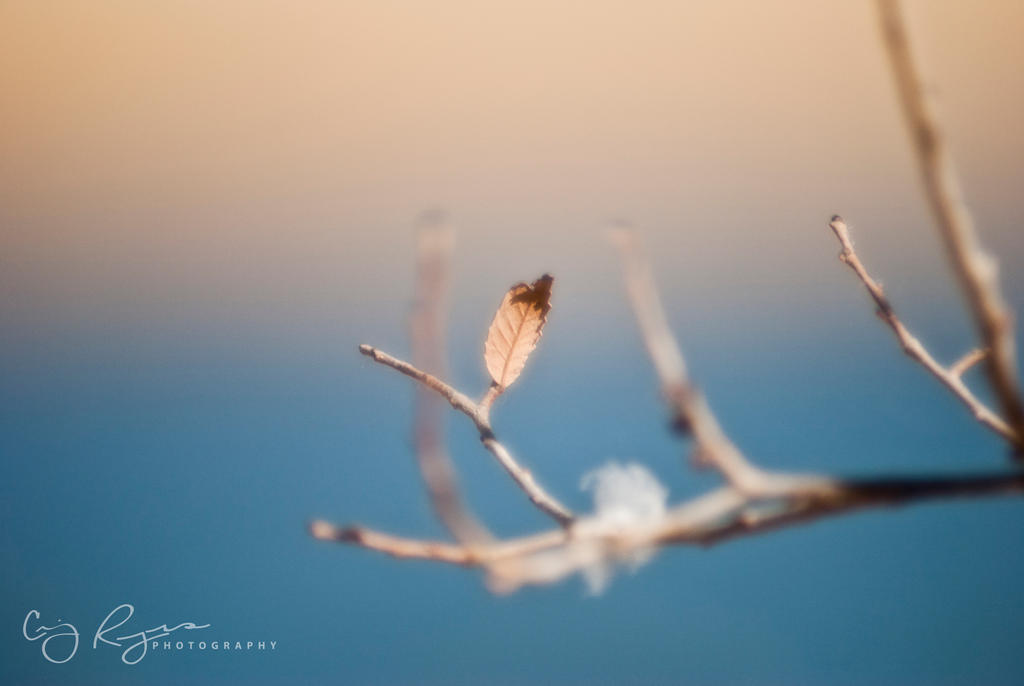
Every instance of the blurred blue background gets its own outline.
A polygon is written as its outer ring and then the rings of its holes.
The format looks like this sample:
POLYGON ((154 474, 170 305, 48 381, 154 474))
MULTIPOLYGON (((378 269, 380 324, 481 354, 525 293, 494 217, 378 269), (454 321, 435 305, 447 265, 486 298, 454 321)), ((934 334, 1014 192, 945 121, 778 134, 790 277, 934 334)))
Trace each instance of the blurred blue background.
MULTIPOLYGON (((587 4, 374 3, 10 3, 0 6, 0 248, 0 612, 0 682, 15 684, 345 684, 1015 684, 1024 682, 1022 504, 1014 499, 940 503, 862 513, 714 547, 669 549, 595 599, 578 579, 505 597, 490 596, 477 572, 312 541, 304 527, 315 516, 413 536, 439 537, 410 452, 411 383, 357 354, 361 342, 404 356, 413 281, 413 217, 439 202, 450 209, 458 232, 450 331, 451 380, 470 395, 484 391, 483 334, 506 287, 549 271, 556 276, 550 324, 525 373, 494 410, 497 432, 552 492, 581 512, 591 507, 579 477, 611 459, 644 462, 680 500, 716 486, 716 477, 687 467, 684 445, 672 438, 603 233, 610 219, 623 216, 639 225, 692 372, 738 445, 765 467, 857 475, 1009 469, 1004 449, 927 375, 904 358, 838 254, 826 221, 837 211, 850 221, 861 257, 886 286, 904 320, 944 362, 956 359, 974 340, 921 198, 868 4, 587 4), (277 641, 274 652, 155 652, 127 667, 112 647, 91 650, 92 631, 121 602, 135 605, 135 630, 184 620, 211 624, 203 639, 277 641), (31 609, 76 624, 83 644, 68 664, 50 665, 20 631, 31 609)), ((1024 312, 1024 246, 1019 227, 1024 161, 1021 7, 1013 2, 912 4, 929 63, 937 75, 968 194, 1015 311, 1024 312)), ((525 534, 548 526, 486 454, 462 416, 451 416, 450 443, 468 501, 502 535, 525 534)))

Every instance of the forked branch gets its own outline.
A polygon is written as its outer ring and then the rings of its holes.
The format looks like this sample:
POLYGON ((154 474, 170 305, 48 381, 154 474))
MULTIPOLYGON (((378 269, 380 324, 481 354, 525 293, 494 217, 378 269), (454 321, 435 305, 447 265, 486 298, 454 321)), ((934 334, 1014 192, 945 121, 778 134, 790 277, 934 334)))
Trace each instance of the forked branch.
POLYGON ((563 525, 569 524, 574 517, 571 511, 550 494, 535 480, 530 471, 518 463, 508 450, 496 437, 490 420, 489 406, 474 402, 467 396, 449 385, 409 364, 371 346, 363 344, 359 348, 360 352, 381 364, 392 368, 418 381, 426 387, 448 400, 452 407, 470 418, 478 431, 481 442, 494 456, 509 475, 539 509, 563 525))
POLYGON ((962 379, 963 375, 970 367, 986 357, 986 350, 973 349, 948 368, 937 362, 921 342, 909 331, 898 317, 881 285, 871 277, 855 252, 847 225, 837 214, 832 219, 829 225, 835 234, 841 246, 840 258, 859 278, 876 305, 878 314, 894 333, 902 348, 909 357, 920 364, 942 383, 947 389, 967 407, 978 421, 1012 444, 1020 441, 1013 429, 974 395, 962 379))
POLYGON ((1013 317, 1000 291, 997 263, 982 247, 970 213, 964 200, 959 180, 941 128, 937 107, 916 60, 907 32, 900 2, 896 0, 877 0, 882 26, 882 33, 927 198, 951 263, 984 347, 989 350, 985 363, 987 377, 1013 435, 1018 457, 1024 457, 1024 403, 1021 398, 1016 366, 1013 317))
MULTIPOLYGON (((455 544, 399 537, 358 526, 338 527, 319 520, 310 525, 311 534, 319 539, 356 545, 401 558, 415 558, 484 569, 490 587, 497 592, 510 592, 524 585, 552 583, 572 573, 604 567, 618 561, 632 561, 666 545, 709 545, 871 507, 894 506, 941 498, 992 496, 1024 493, 1024 474, 1011 474, 843 479, 823 476, 774 473, 753 466, 724 434, 708 407, 689 383, 684 359, 668 326, 646 261, 632 235, 621 232, 615 237, 623 256, 626 283, 643 339, 663 385, 665 399, 678 424, 688 427, 702 458, 722 472, 728 485, 668 509, 663 516, 653 520, 623 525, 596 515, 575 518, 532 480, 515 479, 535 504, 562 525, 558 528, 517 538, 455 544)), ((499 446, 490 427, 488 407, 473 401, 443 381, 381 351, 366 345, 359 347, 362 354, 419 382, 474 422, 482 438, 499 446)), ((891 314, 891 306, 878 306, 891 314)), ((969 358, 957 364, 962 367, 970 362, 969 358)))
MULTIPOLYGON (((696 461, 716 469, 727 484, 669 509, 660 490, 654 516, 620 518, 597 514, 577 517, 539 485, 496 438, 489 418, 493 402, 517 377, 540 336, 550 307, 551 276, 513 286, 506 294, 490 328, 484 356, 492 383, 479 403, 424 369, 442 373, 440 322, 441 281, 421 278, 421 313, 431 314, 414 333, 414 350, 434 351, 415 366, 365 344, 359 352, 417 381, 423 398, 443 399, 473 422, 483 443, 535 505, 560 526, 524 537, 496 541, 467 513, 458 497, 450 461, 440 442, 440 418, 431 412, 417 412, 417 451, 434 507, 457 543, 402 538, 358 526, 339 527, 323 521, 312 522, 309 532, 318 539, 352 544, 398 557, 429 560, 484 569, 491 589, 504 593, 528 584, 549 584, 577 571, 603 576, 612 562, 640 563, 661 547, 671 545, 709 545, 871 507, 898 506, 934 499, 1024 494, 1024 473, 855 479, 769 472, 750 462, 724 432, 701 393, 692 384, 680 349, 669 327, 648 264, 632 234, 620 230, 614 237, 623 258, 625 284, 641 335, 656 372, 676 430, 692 440, 696 461)), ((1024 444, 1024 420, 1014 365, 1012 319, 997 288, 995 263, 980 248, 929 101, 910 53, 896 1, 879 0, 886 40, 929 199, 984 345, 947 367, 940 364, 898 318, 881 285, 872 278, 855 253, 846 223, 836 215, 830 224, 842 247, 841 259, 856 273, 905 352, 932 374, 986 426, 1018 449, 1024 444), (965 371, 983 361, 1003 417, 982 403, 962 381, 965 371)), ((429 260, 421 260, 420 276, 432 274, 429 260)), ((421 259, 432 247, 421 243, 421 259)))

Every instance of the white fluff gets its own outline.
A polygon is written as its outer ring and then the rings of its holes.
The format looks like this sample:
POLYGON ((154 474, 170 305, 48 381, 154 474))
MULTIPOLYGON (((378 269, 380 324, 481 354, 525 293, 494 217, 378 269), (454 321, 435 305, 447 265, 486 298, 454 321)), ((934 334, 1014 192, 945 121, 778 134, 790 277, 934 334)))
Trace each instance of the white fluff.
POLYGON ((638 523, 656 522, 664 516, 669 492, 646 467, 635 462, 624 465, 611 461, 603 466, 584 475, 581 481, 581 489, 592 490, 594 494, 595 516, 610 526, 628 526, 638 523))
POLYGON ((582 573, 590 594, 599 595, 607 586, 617 563, 623 564, 633 571, 651 559, 655 552, 654 548, 634 548, 626 552, 607 545, 602 539, 655 526, 666 516, 668 491, 647 468, 635 463, 622 465, 612 461, 582 477, 581 488, 593 491, 595 511, 592 517, 586 518, 575 525, 579 538, 565 546, 497 563, 491 566, 488 582, 495 592, 510 592, 527 583, 551 583, 577 572, 582 573))
MULTIPOLYGON (((595 525, 610 532, 639 525, 654 525, 666 515, 668 491, 646 467, 638 463, 621 464, 611 461, 603 466, 584 475, 581 481, 581 488, 594 491, 595 525)), ((600 594, 607 586, 611 578, 612 568, 611 560, 602 555, 593 555, 594 551, 587 551, 590 562, 582 566, 582 572, 591 594, 600 594)), ((623 561, 634 571, 653 557, 654 549, 642 549, 631 552, 623 561)))

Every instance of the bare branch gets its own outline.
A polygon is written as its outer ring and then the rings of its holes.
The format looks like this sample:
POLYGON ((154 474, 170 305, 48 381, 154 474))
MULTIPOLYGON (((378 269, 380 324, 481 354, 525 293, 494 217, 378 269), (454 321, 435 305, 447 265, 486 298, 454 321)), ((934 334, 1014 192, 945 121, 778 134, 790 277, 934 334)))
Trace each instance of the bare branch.
MULTIPOLYGON (((551 583, 575 572, 585 572, 590 579, 605 579, 610 562, 641 563, 662 546, 690 544, 705 546, 869 507, 898 506, 938 498, 993 496, 1024 493, 1024 474, 855 479, 767 472, 751 464, 725 435, 706 402, 688 378, 685 362, 667 323, 649 267, 632 234, 621 230, 614 235, 623 257, 626 285, 645 346, 653 363, 677 431, 692 436, 697 457, 720 472, 729 484, 665 511, 663 502, 651 515, 608 516, 599 505, 595 516, 576 517, 542 489, 496 438, 490 420, 491 407, 502 388, 494 384, 477 403, 442 380, 371 346, 360 345, 360 353, 421 383, 421 397, 442 398, 474 423, 481 441, 537 507, 561 524, 560 528, 504 541, 464 535, 449 523, 459 542, 455 544, 398 537, 357 526, 338 527, 323 521, 312 522, 309 532, 318 539, 352 544, 402 558, 416 558, 485 569, 491 590, 507 593, 525 585, 551 583)), ((830 224, 842 247, 841 259, 857 274, 906 353, 931 372, 987 426, 1012 442, 1020 436, 973 395, 961 380, 964 372, 980 360, 992 358, 986 350, 973 350, 948 368, 941 366, 898 319, 881 286, 868 273, 854 251, 846 224, 836 215, 830 224)), ((444 501, 457 503, 452 479, 432 480, 424 469, 435 505, 445 522, 444 501)), ((439 448, 435 417, 416 441, 421 456, 439 448)), ((430 369, 442 369, 442 360, 434 359, 430 369)), ((435 292, 426 284, 420 292, 435 292)))
POLYGON ((731 484, 745 492, 757 492, 762 488, 765 476, 761 470, 749 463, 722 430, 702 395, 689 381, 683 356, 667 322, 653 279, 650 268, 642 253, 635 236, 628 230, 618 229, 611 235, 622 256, 626 288, 646 347, 659 378, 663 395, 671 410, 675 428, 685 434, 692 434, 699 460, 718 469, 731 484))
POLYGON ((944 498, 960 498, 1024 494, 1024 474, 996 474, 937 477, 918 477, 851 480, 833 483, 831 492, 796 494, 781 506, 764 508, 755 503, 744 506, 737 515, 724 525, 711 527, 706 530, 691 530, 684 528, 668 537, 665 542, 689 542, 711 545, 747 535, 763 533, 783 527, 815 520, 828 516, 850 513, 863 508, 900 506, 944 498))
MULTIPOLYGON (((445 366, 444 323, 449 265, 454 239, 451 228, 438 216, 427 216, 422 222, 418 235, 417 281, 417 301, 410 317, 410 332, 414 359, 421 365, 443 372, 445 366)), ((442 410, 437 397, 426 388, 418 387, 415 406, 414 435, 417 460, 434 509, 438 517, 457 541, 464 544, 492 540, 491 535, 466 508, 459 493, 454 467, 445 447, 442 410)))
POLYGON ((349 543, 400 557, 412 557, 466 566, 486 566, 492 575, 492 587, 508 592, 522 585, 549 583, 609 556, 623 557, 638 549, 667 545, 711 545, 750 535, 765 533, 787 526, 871 507, 906 505, 938 498, 991 496, 1024 493, 1024 474, 1002 474, 918 478, 890 478, 837 481, 824 478, 767 498, 751 498, 732 487, 723 487, 671 509, 664 519, 649 526, 610 530, 595 518, 581 518, 569 530, 559 529, 479 546, 456 545, 395 537, 358 527, 339 528, 320 520, 310 525, 311 534, 318 539, 349 543))
POLYGON ((899 0, 878 0, 883 35, 904 114, 911 136, 926 194, 948 254, 984 346, 991 351, 986 360, 986 369, 989 382, 1015 438, 1018 457, 1024 457, 1024 414, 1016 368, 1013 318, 999 290, 997 263, 981 246, 939 123, 936 106, 922 76, 910 45, 899 0))
POLYGON ((365 344, 360 346, 360 352, 379 363, 392 368, 417 381, 448 400, 452 407, 469 417, 473 422, 486 449, 491 452, 505 470, 538 508, 563 526, 573 522, 574 514, 550 494, 535 480, 530 471, 518 463, 505 446, 497 439, 491 424, 489 414, 490 406, 475 403, 467 396, 449 385, 409 364, 371 346, 365 344))
MULTIPOLYGON (((551 583, 579 571, 602 576, 611 562, 638 563, 663 546, 688 544, 705 546, 870 507, 895 506, 939 498, 991 496, 1024 492, 1024 474, 852 479, 766 472, 748 463, 720 429, 709 408, 688 380, 684 360, 665 320, 647 263, 630 234, 620 233, 615 237, 624 255, 626 282, 644 341, 653 360, 677 427, 692 433, 697 451, 724 475, 729 484, 674 507, 652 518, 622 520, 601 514, 577 518, 546 493, 495 438, 489 416, 495 393, 489 390, 479 404, 431 374, 369 346, 360 346, 361 353, 418 381, 432 397, 442 397, 474 423, 484 444, 537 506, 560 524, 560 528, 512 539, 460 541, 454 544, 398 537, 360 527, 338 527, 319 520, 310 525, 311 534, 318 539, 352 544, 402 558, 416 558, 485 569, 491 590, 508 593, 525 585, 551 583)), ((956 393, 962 372, 984 355, 974 350, 948 369, 941 368, 899 321, 885 295, 857 258, 846 225, 836 216, 831 225, 843 248, 842 258, 859 277, 905 349, 956 393)), ((972 408, 977 401, 968 392, 956 394, 972 408)))
POLYGON ((985 356, 985 351, 973 350, 948 369, 936 361, 919 340, 908 331, 896 314, 881 285, 872 278, 858 258, 849 235, 848 227, 842 218, 835 215, 829 224, 841 246, 840 260, 852 269, 861 281, 877 306, 879 316, 892 329, 905 353, 912 359, 921 364, 967 407, 979 422, 1014 445, 1019 440, 1013 429, 975 396, 961 379, 965 370, 985 356))

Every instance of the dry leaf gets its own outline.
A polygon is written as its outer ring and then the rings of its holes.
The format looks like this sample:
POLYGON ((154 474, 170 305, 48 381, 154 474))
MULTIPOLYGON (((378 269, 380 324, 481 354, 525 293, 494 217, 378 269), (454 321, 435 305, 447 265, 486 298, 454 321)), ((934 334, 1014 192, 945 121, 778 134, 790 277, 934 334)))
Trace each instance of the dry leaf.
POLYGON ((485 344, 484 357, 487 368, 495 384, 502 389, 507 388, 520 374, 529 355, 535 347, 541 335, 550 307, 552 276, 545 274, 530 285, 519 283, 511 287, 503 299, 490 326, 485 344))

